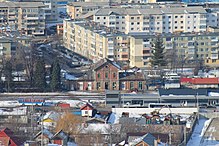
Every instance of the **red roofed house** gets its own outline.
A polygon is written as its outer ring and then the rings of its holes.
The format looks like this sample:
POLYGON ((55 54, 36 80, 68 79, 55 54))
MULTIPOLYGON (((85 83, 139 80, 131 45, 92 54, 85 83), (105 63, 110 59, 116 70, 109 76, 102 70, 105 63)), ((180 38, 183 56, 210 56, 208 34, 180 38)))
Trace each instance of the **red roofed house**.
POLYGON ((23 144, 23 143, 19 138, 15 137, 13 133, 10 129, 6 128, 0 131, 0 145, 3 146, 19 146, 23 144))
POLYGON ((180 80, 181 84, 183 84, 189 86, 193 88, 218 88, 219 82, 219 78, 181 78, 180 80))
POLYGON ((89 104, 88 103, 82 107, 81 108, 81 116, 84 117, 92 117, 92 113, 94 108, 89 104))

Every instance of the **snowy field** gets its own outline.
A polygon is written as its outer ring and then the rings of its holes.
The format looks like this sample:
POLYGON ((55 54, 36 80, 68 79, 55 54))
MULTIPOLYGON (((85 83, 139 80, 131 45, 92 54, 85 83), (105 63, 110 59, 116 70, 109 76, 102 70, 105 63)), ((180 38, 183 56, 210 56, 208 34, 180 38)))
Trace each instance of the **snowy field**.
POLYGON ((209 119, 205 119, 203 118, 198 120, 200 121, 196 123, 198 124, 195 125, 195 128, 191 137, 187 144, 187 146, 201 146, 201 140, 204 134, 207 129, 207 128, 211 122, 211 119, 207 120, 209 119))

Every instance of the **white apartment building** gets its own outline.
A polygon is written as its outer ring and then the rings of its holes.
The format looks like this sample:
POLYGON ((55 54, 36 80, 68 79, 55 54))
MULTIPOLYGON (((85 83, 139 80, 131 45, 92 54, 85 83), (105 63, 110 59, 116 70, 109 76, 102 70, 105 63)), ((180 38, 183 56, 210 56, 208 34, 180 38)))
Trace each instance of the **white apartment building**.
POLYGON ((201 7, 172 7, 168 8, 164 7, 165 8, 139 8, 141 9, 133 8, 101 8, 95 13, 92 20, 108 27, 112 27, 119 31, 124 32, 127 34, 130 33, 142 32, 149 33, 164 33, 187 32, 202 32, 206 31, 206 17, 207 13, 205 9, 201 7))

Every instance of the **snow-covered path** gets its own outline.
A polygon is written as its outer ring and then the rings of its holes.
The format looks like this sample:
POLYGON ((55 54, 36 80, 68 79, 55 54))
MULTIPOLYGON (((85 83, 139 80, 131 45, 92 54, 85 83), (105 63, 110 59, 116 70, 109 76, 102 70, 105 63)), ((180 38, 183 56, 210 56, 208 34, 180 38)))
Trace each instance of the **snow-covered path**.
POLYGON ((187 144, 187 146, 199 146, 201 141, 202 137, 204 134, 207 128, 211 121, 211 119, 207 120, 209 119, 207 119, 201 118, 203 119, 199 119, 199 121, 196 125, 192 135, 190 139, 187 144))

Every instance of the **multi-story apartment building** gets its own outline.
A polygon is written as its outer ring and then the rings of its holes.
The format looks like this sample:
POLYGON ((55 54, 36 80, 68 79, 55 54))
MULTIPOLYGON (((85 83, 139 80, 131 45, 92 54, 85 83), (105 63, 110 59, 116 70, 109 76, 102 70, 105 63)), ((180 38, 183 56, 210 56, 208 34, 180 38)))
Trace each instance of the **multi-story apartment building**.
POLYGON ((75 2, 67 4, 67 12, 70 17, 70 18, 75 19, 81 18, 79 17, 91 11, 97 10, 104 7, 109 6, 109 3, 107 2, 75 2))
POLYGON ((56 22, 58 19, 58 13, 57 4, 57 0, 30 0, 32 1, 28 0, 18 0, 21 2, 31 2, 29 3, 36 2, 41 2, 45 5, 44 9, 45 13, 45 18, 47 23, 52 22, 56 22))
POLYGON ((2 29, 13 31, 19 31, 23 34, 30 35, 44 35, 45 27, 45 10, 44 12, 45 5, 41 2, 0 2, 0 25, 2 29))
POLYGON ((123 33, 117 31, 98 24, 94 22, 85 21, 81 21, 65 20, 64 23, 63 39, 65 43, 66 48, 70 49, 75 52, 87 57, 92 60, 96 61, 103 58, 108 58, 112 60, 121 61, 125 62, 129 60, 129 47, 127 35, 123 33))
POLYGON ((97 22, 108 27, 112 27, 119 31, 124 32, 127 34, 130 33, 142 32, 149 33, 164 33, 187 32, 202 32, 206 31, 206 17, 207 13, 205 9, 201 7, 174 7, 166 8, 168 7, 158 8, 125 8, 119 7, 121 8, 102 8, 96 11, 93 16, 93 21, 97 22))
MULTIPOLYGON (((218 66, 219 58, 218 54, 219 52, 219 40, 218 33, 202 33, 196 34, 190 33, 187 33, 183 34, 175 34, 161 35, 165 48, 165 52, 167 53, 171 53, 171 52, 175 54, 175 56, 171 56, 174 60, 177 65, 181 64, 182 65, 187 63, 187 65, 190 63, 197 63, 200 61, 204 61, 205 64, 211 66, 218 66)), ((131 67, 135 66, 142 67, 150 67, 150 61, 151 55, 152 45, 151 45, 156 37, 155 35, 146 35, 137 34, 130 36, 130 65, 131 67)))
POLYGON ((12 52, 16 50, 16 45, 15 45, 16 43, 10 38, 5 37, 1 37, 0 40, 0 68, 4 67, 1 65, 3 65, 3 61, 11 59, 12 53, 12 52))

